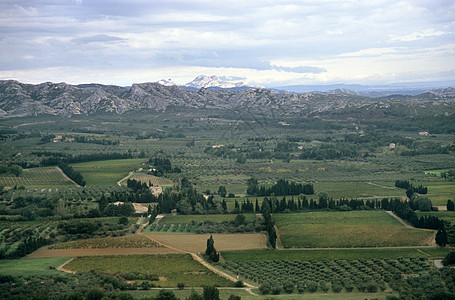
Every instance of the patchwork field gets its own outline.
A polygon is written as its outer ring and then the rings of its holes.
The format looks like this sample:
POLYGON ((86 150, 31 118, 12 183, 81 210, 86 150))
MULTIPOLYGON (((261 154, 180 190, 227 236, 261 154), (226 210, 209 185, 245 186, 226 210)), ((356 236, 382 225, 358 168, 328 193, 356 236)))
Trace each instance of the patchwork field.
MULTIPOLYGON (((215 243, 214 245, 217 251, 241 250, 256 249, 266 249, 266 238, 264 234, 260 233, 255 233, 253 234, 212 234, 215 243)), ((193 252, 202 252, 206 251, 207 241, 211 234, 187 234, 183 235, 169 234, 161 234, 146 234, 150 237, 164 244, 184 251, 193 252)))
POLYGON ((130 273, 153 275, 159 279, 158 281, 152 280, 155 285, 163 287, 176 287, 178 283, 183 283, 189 287, 197 287, 206 285, 229 286, 233 286, 233 283, 215 274, 197 262, 188 254, 169 254, 165 255, 139 255, 117 256, 85 257, 76 258, 64 267, 67 269, 78 272, 89 272, 92 270, 119 276, 124 277, 123 274, 130 273))
POLYGON ((83 163, 77 163, 71 165, 75 171, 80 171, 85 180, 87 185, 107 186, 114 185, 121 179, 127 175, 131 171, 139 169, 144 161, 144 159, 139 158, 137 159, 124 159, 114 160, 98 161, 83 163))
POLYGON ((281 241, 284 248, 317 248, 374 247, 397 246, 418 246, 432 244, 434 233, 433 231, 408 228, 404 226, 384 211, 352 211, 350 212, 312 212, 297 214, 275 214, 273 217, 281 235, 281 241))
POLYGON ((57 187, 74 187, 74 183, 68 180, 58 171, 56 167, 39 167, 41 168, 24 169, 20 177, 0 175, 0 186, 14 187, 15 186, 24 186, 28 188, 35 188, 44 187, 48 188, 57 187))

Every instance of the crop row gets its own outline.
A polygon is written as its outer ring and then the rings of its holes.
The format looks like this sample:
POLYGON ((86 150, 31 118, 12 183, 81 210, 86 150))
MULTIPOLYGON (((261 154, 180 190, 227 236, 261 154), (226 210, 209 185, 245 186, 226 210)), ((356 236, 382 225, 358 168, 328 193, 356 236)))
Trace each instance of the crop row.
POLYGON ((360 284, 366 282, 385 282, 389 283, 404 276, 412 276, 420 274, 429 270, 430 266, 429 262, 424 258, 413 258, 407 259, 401 258, 399 259, 344 260, 323 261, 287 260, 254 261, 238 262, 233 262, 227 261, 220 264, 227 270, 246 279, 251 280, 260 284, 268 282, 291 282, 295 284, 306 281, 313 281, 317 282, 324 281, 330 282, 334 284, 339 282, 346 283, 360 284))

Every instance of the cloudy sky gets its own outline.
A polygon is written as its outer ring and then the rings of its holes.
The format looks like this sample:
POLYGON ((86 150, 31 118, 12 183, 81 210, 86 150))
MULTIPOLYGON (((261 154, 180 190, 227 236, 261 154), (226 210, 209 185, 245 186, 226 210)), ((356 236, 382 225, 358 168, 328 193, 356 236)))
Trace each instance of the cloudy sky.
POLYGON ((121 85, 171 78, 175 83, 184 84, 201 74, 223 76, 236 79, 245 78, 250 82, 266 86, 343 83, 378 84, 400 82, 433 81, 455 81, 455 0, 443 0, 303 0, 299 1, 245 0, 224 1, 186 0, 2 0, 0 4, 0 79, 14 79, 30 83, 49 81, 75 84, 92 82, 121 85))

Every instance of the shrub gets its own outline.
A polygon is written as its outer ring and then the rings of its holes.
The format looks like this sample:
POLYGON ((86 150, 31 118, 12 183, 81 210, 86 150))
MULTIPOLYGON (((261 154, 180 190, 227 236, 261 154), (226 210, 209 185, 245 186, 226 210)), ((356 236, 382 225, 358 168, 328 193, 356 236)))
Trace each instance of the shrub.
POLYGON ((319 286, 323 292, 328 292, 329 288, 329 287, 325 281, 320 281, 319 286))
POLYGON ((239 280, 235 283, 235 287, 236 287, 240 288, 245 286, 243 282, 244 281, 239 280))
POLYGON ((294 290, 294 284, 291 282, 288 281, 283 284, 283 289, 285 293, 291 294, 294 290))
POLYGON ((259 287, 260 292, 265 295, 270 293, 271 291, 271 284, 267 282, 263 282, 265 283, 262 283, 259 287))
POLYGON ((308 281, 306 285, 309 291, 310 292, 312 293, 317 291, 318 287, 318 286, 317 282, 312 281, 308 281))
POLYGON ((280 284, 276 283, 272 285, 271 292, 274 295, 278 295, 280 294, 282 290, 282 286, 280 284))
POLYGON ((337 283, 333 284, 332 285, 332 289, 334 293, 338 293, 341 292, 342 288, 342 285, 341 285, 337 283))

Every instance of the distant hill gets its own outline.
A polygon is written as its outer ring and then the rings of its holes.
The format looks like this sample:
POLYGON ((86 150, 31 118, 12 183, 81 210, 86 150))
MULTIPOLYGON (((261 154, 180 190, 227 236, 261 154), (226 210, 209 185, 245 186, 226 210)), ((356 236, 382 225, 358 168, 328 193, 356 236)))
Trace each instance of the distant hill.
POLYGON ((173 85, 166 81, 166 85, 159 83, 146 83, 134 84, 128 88, 110 85, 94 84, 71 85, 64 83, 54 83, 48 82, 35 85, 22 83, 12 80, 0 81, 0 117, 21 117, 45 114, 51 115, 70 116, 79 114, 90 115, 99 112, 111 112, 120 114, 132 110, 150 109, 158 111, 164 111, 170 107, 204 108, 211 109, 224 109, 254 112, 272 111, 284 114, 312 114, 349 108, 386 108, 393 104, 409 106, 430 107, 435 104, 454 105, 455 89, 451 88, 430 90, 415 96, 397 96, 382 98, 373 98, 367 97, 356 91, 345 89, 336 89, 323 92, 292 93, 288 92, 280 92, 259 88, 250 88, 241 90, 201 88, 190 90, 173 85))

